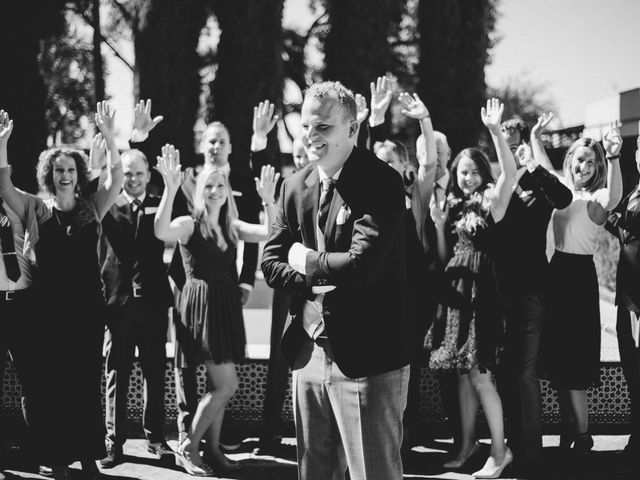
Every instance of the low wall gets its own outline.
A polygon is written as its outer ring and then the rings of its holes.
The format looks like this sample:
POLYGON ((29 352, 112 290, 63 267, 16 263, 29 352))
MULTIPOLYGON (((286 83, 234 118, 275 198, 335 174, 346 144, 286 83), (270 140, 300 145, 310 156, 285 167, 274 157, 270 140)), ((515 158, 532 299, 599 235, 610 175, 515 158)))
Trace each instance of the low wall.
MULTIPOLYGON (((589 399, 590 421, 594 431, 625 432, 630 419, 630 401, 625 380, 619 363, 602 363, 601 368, 601 387, 589 390, 589 399)), ((260 421, 266 384, 267 360, 249 360, 237 366, 240 382, 239 391, 232 399, 227 413, 231 419, 245 421, 260 421)), ((427 368, 423 368, 420 385, 420 410, 422 423, 437 425, 444 423, 444 411, 438 382, 436 378, 427 368)), ((0 414, 20 415, 20 404, 21 388, 12 364, 7 360, 2 389, 0 414)), ((142 414, 143 393, 141 369, 136 361, 131 376, 128 397, 128 415, 130 419, 139 419, 142 414)), ((556 394, 547 381, 542 379, 543 409, 543 420, 546 432, 555 431, 560 419, 556 394)), ((174 389, 175 385, 172 360, 168 360, 166 366, 165 410, 167 419, 174 419, 177 415, 174 389)), ((293 420, 290 388, 284 406, 284 419, 293 420)), ((200 394, 204 393, 206 386, 205 368, 201 365, 198 377, 200 394)), ((105 382, 103 377, 102 387, 104 392, 105 382)))

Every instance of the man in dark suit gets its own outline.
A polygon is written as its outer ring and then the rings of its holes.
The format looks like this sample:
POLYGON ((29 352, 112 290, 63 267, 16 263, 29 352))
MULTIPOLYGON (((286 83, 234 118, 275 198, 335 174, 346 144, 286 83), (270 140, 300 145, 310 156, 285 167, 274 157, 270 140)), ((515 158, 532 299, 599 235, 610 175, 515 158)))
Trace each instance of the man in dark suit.
POLYGON ((410 327, 407 311, 404 230, 405 201, 402 179, 398 173, 366 151, 354 147, 357 133, 356 107, 353 93, 337 82, 326 82, 308 88, 302 108, 302 139, 311 164, 285 180, 281 190, 278 217, 263 253, 262 267, 267 283, 274 288, 286 288, 293 291, 292 318, 282 339, 283 353, 294 369, 293 379, 299 474, 300 479, 343 478, 348 467, 351 478, 395 480, 402 478, 401 454, 402 416, 405 406, 411 356, 410 327))
MULTIPOLYGON (((640 287, 640 183, 631 193, 622 200, 606 224, 606 228, 620 240, 620 254, 616 280, 617 330, 617 334, 620 357, 631 400, 631 434, 625 452, 629 465, 638 469, 637 455, 640 451, 640 287)), ((638 172, 640 172, 640 136, 637 141, 638 148, 635 155, 638 172)))
POLYGON ((159 455, 173 453, 164 441, 162 429, 164 425, 164 377, 166 361, 165 351, 168 309, 173 300, 163 259, 164 243, 155 237, 153 223, 160 198, 147 193, 146 189, 150 178, 149 166, 143 153, 138 150, 130 150, 121 154, 125 176, 124 190, 103 221, 103 234, 100 244, 101 271, 108 311, 106 420, 107 434, 107 457, 100 462, 106 468, 114 466, 122 461, 122 447, 126 437, 125 429, 128 385, 136 345, 139 350, 139 357, 144 379, 144 411, 143 424, 150 452, 159 455))

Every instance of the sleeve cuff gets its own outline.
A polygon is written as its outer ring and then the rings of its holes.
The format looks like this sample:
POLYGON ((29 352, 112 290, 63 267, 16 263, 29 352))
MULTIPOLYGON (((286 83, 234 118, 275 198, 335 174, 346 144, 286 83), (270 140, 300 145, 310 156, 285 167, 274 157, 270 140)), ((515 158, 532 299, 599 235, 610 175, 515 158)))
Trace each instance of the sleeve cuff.
POLYGON ((335 289, 337 287, 330 285, 326 285, 328 286, 313 286, 312 289, 312 293, 315 294, 321 294, 329 292, 335 289))
POLYGON ((305 247, 302 243, 296 242, 291 247, 288 253, 288 262, 291 267, 299 273, 306 275, 306 255, 313 250, 305 247))
POLYGON ((239 286, 242 289, 247 291, 252 292, 254 287, 251 285, 247 283, 240 283, 239 286))
POLYGON ((252 152, 257 152, 263 150, 265 150, 267 146, 267 139, 266 137, 262 138, 257 136, 254 134, 251 139, 251 147, 250 147, 252 152))

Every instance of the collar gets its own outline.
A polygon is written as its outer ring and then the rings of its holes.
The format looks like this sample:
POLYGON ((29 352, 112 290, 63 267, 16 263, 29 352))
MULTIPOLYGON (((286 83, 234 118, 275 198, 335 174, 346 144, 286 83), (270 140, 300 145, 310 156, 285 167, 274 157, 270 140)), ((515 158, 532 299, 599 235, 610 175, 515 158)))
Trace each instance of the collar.
MULTIPOLYGON (((136 198, 135 198, 131 196, 125 191, 123 189, 123 194, 124 196, 127 200, 129 204, 133 203, 136 198)), ((137 200, 139 200, 141 204, 143 203, 146 197, 146 192, 145 192, 139 197, 137 197, 137 200)))
MULTIPOLYGON (((319 177, 320 182, 321 184, 323 179, 329 178, 328 176, 322 168, 323 167, 317 166, 319 177)), ((337 181, 344 167, 343 165, 331 178, 336 181, 337 181)))

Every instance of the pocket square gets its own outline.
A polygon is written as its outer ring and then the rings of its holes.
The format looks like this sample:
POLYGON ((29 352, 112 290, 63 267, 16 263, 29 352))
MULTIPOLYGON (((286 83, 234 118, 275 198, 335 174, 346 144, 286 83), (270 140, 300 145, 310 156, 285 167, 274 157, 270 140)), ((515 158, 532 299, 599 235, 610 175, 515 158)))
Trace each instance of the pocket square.
POLYGON ((338 212, 336 219, 336 225, 341 225, 345 224, 349 217, 351 213, 350 209, 347 205, 343 205, 338 212))

